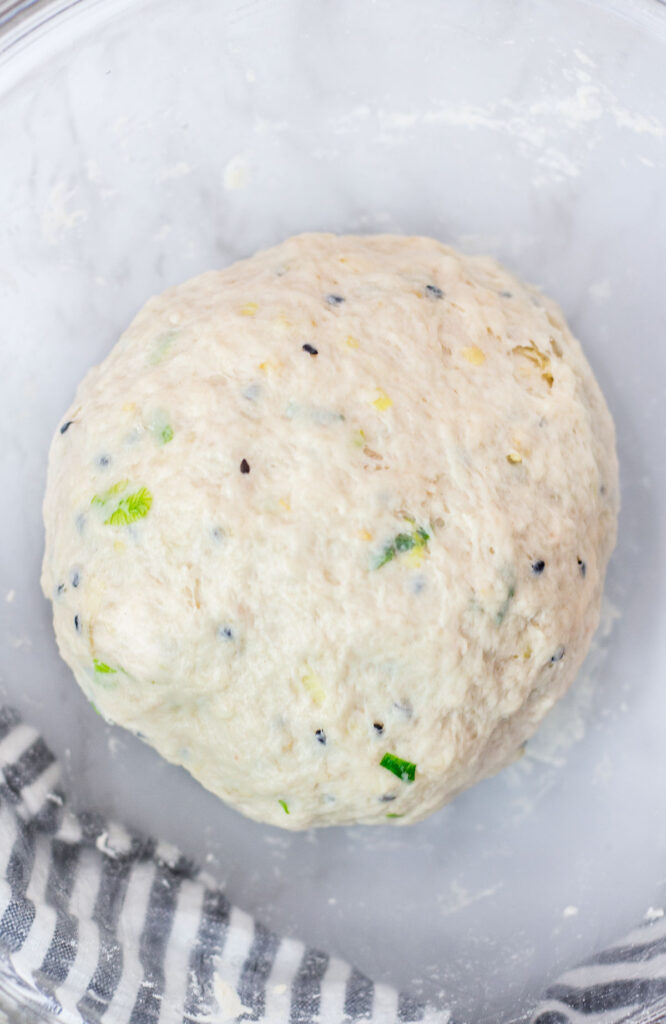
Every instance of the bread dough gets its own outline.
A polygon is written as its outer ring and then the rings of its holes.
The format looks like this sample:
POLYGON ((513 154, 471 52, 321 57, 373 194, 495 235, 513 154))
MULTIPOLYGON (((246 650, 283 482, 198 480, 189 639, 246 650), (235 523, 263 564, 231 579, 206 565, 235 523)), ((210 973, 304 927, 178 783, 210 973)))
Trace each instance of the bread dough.
POLYGON ((237 809, 258 820, 291 829, 343 823, 409 823, 424 818, 469 785, 507 765, 576 675, 598 622, 605 569, 615 540, 618 490, 613 424, 593 374, 557 305, 488 258, 468 257, 425 237, 303 235, 227 268, 203 274, 148 301, 105 361, 86 376, 52 443, 45 502, 46 546, 41 584, 53 607, 58 647, 85 693, 106 718, 133 731, 237 809))

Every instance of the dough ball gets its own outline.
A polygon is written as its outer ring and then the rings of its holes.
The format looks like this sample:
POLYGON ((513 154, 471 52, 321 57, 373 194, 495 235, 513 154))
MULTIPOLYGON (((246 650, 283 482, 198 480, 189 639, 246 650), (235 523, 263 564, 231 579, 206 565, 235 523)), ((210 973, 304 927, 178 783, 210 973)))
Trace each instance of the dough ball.
POLYGON ((45 506, 44 593, 52 600, 58 645, 84 692, 106 718, 135 732, 241 813, 286 828, 355 823, 410 823, 423 818, 474 782, 506 765, 576 676, 598 622, 605 569, 615 540, 618 490, 613 424, 593 374, 556 305, 488 258, 469 257, 427 238, 304 235, 220 271, 206 273, 148 301, 104 362, 86 376, 52 443, 45 506))

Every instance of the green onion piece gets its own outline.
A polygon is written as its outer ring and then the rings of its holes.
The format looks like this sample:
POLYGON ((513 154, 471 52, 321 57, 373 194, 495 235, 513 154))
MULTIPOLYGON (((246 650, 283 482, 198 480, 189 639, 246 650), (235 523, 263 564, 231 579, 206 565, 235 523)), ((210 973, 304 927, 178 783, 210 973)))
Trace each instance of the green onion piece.
POLYGON ((391 819, 395 819, 402 818, 404 815, 397 813, 387 813, 385 818, 391 819))
POLYGON ((379 557, 373 566, 374 569, 379 569, 393 558, 396 557, 396 548, 394 548, 392 544, 387 544, 379 557))
POLYGON ((136 492, 122 499, 109 517, 104 521, 104 525, 123 526, 128 525, 146 516, 152 505, 152 495, 145 486, 136 492))
POLYGON ((117 482, 101 495, 95 495, 91 500, 91 505, 103 507, 111 500, 111 498, 125 490, 129 484, 129 480, 123 479, 117 482))
POLYGON ((153 411, 147 424, 147 429, 152 435, 158 445, 164 445, 170 442, 174 436, 174 429, 166 412, 162 409, 158 409, 153 411))
POLYGON ((385 548, 382 554, 373 566, 374 569, 378 569, 393 559, 396 553, 395 548, 393 544, 388 544, 385 548))
POLYGON ((171 349, 178 336, 179 331, 170 331, 162 334, 157 338, 155 346, 152 352, 148 358, 148 362, 152 365, 156 365, 164 359, 171 349))
POLYGON ((117 670, 111 667, 107 664, 102 662, 97 659, 93 659, 94 668, 96 672, 104 674, 116 674, 117 670))
POLYGON ((426 547, 430 537, 427 531, 421 527, 417 527, 412 533, 400 533, 389 543, 385 547, 383 551, 375 561, 372 567, 375 571, 380 568, 392 560, 401 553, 407 552, 414 549, 421 549, 426 547))
POLYGON ((405 760, 391 753, 387 752, 380 761, 380 765, 392 773, 405 782, 413 782, 415 778, 416 768, 416 764, 405 760))
POLYGON ((281 806, 286 814, 290 813, 287 802, 285 800, 281 799, 278 801, 281 806))
POLYGON ((496 614, 495 619, 497 626, 501 625, 509 609, 510 604, 516 593, 515 586, 510 585, 505 600, 496 614))
MULTIPOLYGON (((152 495, 145 486, 137 491, 118 500, 115 508, 104 522, 105 525, 124 526, 144 517, 150 509, 152 504, 152 495)), ((91 500, 91 505, 104 508, 113 499, 117 500, 117 495, 125 491, 129 485, 129 480, 123 478, 101 495, 95 495, 91 500)))

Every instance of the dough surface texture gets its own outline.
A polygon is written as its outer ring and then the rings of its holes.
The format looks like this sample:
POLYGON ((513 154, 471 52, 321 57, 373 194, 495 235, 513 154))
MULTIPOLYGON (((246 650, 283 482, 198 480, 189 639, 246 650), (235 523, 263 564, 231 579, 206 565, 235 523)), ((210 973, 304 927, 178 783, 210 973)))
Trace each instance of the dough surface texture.
POLYGON ((557 305, 488 258, 466 256, 429 238, 302 235, 220 271, 208 272, 149 300, 103 363, 88 373, 52 441, 44 510, 47 535, 41 586, 52 602, 58 646, 84 692, 104 717, 133 731, 235 808, 257 820, 292 829, 331 824, 415 822, 518 756, 521 746, 574 679, 598 623, 604 577, 617 532, 618 480, 613 424, 594 376, 557 305))

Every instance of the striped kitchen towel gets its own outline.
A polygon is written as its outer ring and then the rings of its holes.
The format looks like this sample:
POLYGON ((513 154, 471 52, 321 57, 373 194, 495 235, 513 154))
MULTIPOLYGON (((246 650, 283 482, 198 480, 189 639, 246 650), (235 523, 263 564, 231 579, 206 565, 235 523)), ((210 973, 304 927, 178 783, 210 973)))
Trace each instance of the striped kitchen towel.
MULTIPOLYGON (((213 881, 170 845, 134 836, 96 814, 75 814, 67 808, 57 761, 41 737, 10 708, 0 710, 0 990, 21 1002, 70 1024, 218 1024, 254 1020, 267 1024, 448 1024, 450 1013, 371 981, 346 963, 294 940, 277 936, 231 903, 213 881)), ((618 944, 557 980, 531 1018, 532 1024, 653 1024, 666 1019, 666 918, 642 926, 618 944)))
POLYGON ((68 1024, 218 1024, 235 1021, 259 1021, 268 1024, 410 1023, 447 1024, 451 1015, 387 986, 376 984, 342 961, 292 939, 279 937, 232 904, 210 878, 170 845, 130 835, 122 827, 95 814, 75 814, 68 809, 57 762, 42 738, 10 708, 0 708, 0 987, 37 1009, 46 1010, 68 1024))
POLYGON ((661 911, 610 947, 592 957, 583 964, 565 973, 546 991, 538 1009, 531 1018, 531 1024, 655 1024, 666 1021, 666 918, 661 911))

